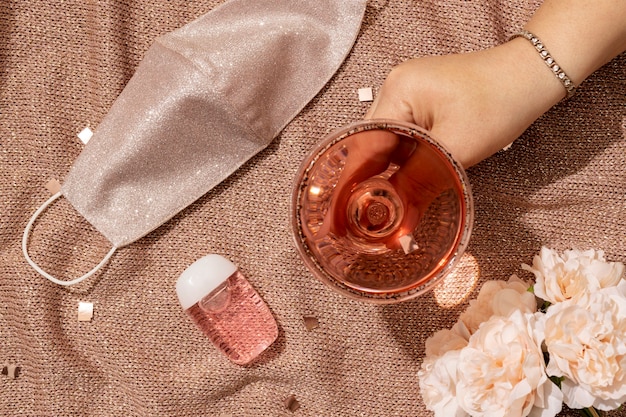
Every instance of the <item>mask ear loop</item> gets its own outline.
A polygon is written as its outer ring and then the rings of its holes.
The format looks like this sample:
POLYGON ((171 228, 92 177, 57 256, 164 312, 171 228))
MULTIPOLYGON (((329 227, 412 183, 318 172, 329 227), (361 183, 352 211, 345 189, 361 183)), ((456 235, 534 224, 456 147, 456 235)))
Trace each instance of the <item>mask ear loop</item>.
POLYGON ((50 198, 33 214, 24 231, 22 242, 22 249, 26 260, 34 270, 49 280, 59 285, 66 286, 77 284, 90 277, 102 268, 106 264, 117 249, 115 246, 109 251, 98 265, 81 277, 67 281, 59 280, 45 271, 31 259, 28 253, 28 240, 32 227, 36 220, 48 206, 62 195, 61 192, 58 192, 50 198))

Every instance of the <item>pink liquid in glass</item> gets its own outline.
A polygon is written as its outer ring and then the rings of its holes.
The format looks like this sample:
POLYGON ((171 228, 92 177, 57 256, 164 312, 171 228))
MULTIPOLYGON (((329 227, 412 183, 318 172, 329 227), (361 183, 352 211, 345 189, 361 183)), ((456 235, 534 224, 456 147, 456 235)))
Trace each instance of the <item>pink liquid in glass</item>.
POLYGON ((315 276, 332 288, 350 297, 380 303, 389 303, 410 299, 429 290, 447 274, 461 256, 468 242, 472 226, 473 206, 468 181, 462 168, 448 153, 423 130, 416 126, 398 122, 376 120, 360 122, 339 130, 325 138, 304 161, 296 178, 292 203, 292 225, 298 251, 315 276), (373 139, 377 139, 379 145, 387 142, 387 148, 395 150, 387 165, 382 166, 380 172, 359 181, 353 181, 345 188, 339 188, 340 181, 350 163, 352 151, 370 147, 373 139), (333 209, 335 199, 345 200, 345 211, 333 209), (400 170, 411 173, 398 180, 400 170))
POLYGON ((221 351, 234 363, 242 365, 251 362, 276 340, 278 333, 277 325, 268 307, 255 290, 238 270, 225 281, 206 296, 185 311, 197 325, 215 345, 221 351))

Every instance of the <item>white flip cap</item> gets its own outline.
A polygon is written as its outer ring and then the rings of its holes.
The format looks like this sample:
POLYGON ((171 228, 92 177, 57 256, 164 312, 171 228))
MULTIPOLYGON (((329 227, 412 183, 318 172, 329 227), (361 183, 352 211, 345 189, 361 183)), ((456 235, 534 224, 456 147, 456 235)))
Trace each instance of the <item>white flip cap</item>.
POLYGON ((184 310, 188 309, 210 293, 233 274, 237 271, 236 265, 220 255, 210 254, 199 259, 189 266, 180 276, 176 284, 176 291, 181 305, 184 310))

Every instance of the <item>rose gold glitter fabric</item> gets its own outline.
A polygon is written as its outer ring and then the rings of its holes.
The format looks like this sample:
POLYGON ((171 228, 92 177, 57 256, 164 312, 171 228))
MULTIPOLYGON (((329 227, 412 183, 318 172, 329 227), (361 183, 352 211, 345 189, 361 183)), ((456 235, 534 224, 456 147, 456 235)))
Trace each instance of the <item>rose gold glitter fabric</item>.
MULTIPOLYGON (((370 104, 358 100, 357 89, 372 85, 375 94, 391 68, 409 57, 476 50, 501 43, 522 27, 539 1, 448 1, 369 0, 365 18, 353 50, 333 78, 269 145, 229 177, 153 232, 116 252, 109 264, 92 278, 68 289, 44 280, 24 261, 20 246, 23 229, 34 210, 50 195, 44 185, 53 177, 63 182, 84 146, 75 136, 86 126, 97 129, 157 37, 181 27, 219 6, 220 0, 155 1, 147 0, 42 2, 5 0, 0 5, 0 363, 20 368, 15 380, 0 374, 0 414, 7 416, 430 416, 420 398, 416 376, 423 357, 424 342, 434 331, 451 325, 485 279, 507 279, 512 272, 530 278, 518 265, 530 262, 542 244, 560 250, 572 247, 604 249, 609 259, 626 263, 626 55, 616 58, 584 82, 571 100, 561 103, 536 122, 511 148, 468 170, 477 209, 473 237, 456 273, 440 288, 426 296, 400 305, 378 306, 352 301, 330 291, 307 271, 293 249, 288 216, 292 179, 307 151, 328 132, 362 117, 370 104), (174 288, 178 275, 197 258, 211 252, 223 255, 237 264, 271 309, 279 325, 279 337, 257 363, 243 368, 227 361, 180 310, 174 288), (79 300, 95 305, 92 322, 78 322, 75 313, 79 300), (301 318, 308 315, 318 318, 319 326, 309 332, 301 318), (301 406, 293 413, 285 408, 285 399, 293 395, 301 406)), ((59 199, 36 222, 30 245, 31 256, 48 271, 59 276, 78 276, 93 268, 110 248, 110 243, 64 199, 59 199)), ((624 410, 607 413, 611 417, 626 415, 624 410)), ((560 416, 577 416, 565 410, 560 416)))

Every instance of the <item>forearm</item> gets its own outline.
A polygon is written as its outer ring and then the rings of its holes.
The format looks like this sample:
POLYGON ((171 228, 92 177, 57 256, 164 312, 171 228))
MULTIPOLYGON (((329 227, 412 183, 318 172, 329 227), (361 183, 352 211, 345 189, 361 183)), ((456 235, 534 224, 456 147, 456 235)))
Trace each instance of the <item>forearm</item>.
POLYGON ((626 49, 626 1, 622 0, 545 0, 530 21, 525 25, 525 29, 539 37, 551 54, 572 80, 577 85, 599 68, 626 49))
MULTIPOLYGON (((626 50, 626 0, 546 0, 524 28, 538 37, 558 64, 577 86, 595 71, 615 57, 626 50)), ((504 121, 511 136, 506 135, 504 131, 492 136, 492 141, 483 142, 474 147, 463 149, 462 158, 469 157, 470 165, 494 152, 504 144, 522 133, 525 128, 565 97, 566 91, 564 86, 546 65, 528 39, 516 38, 496 48, 481 52, 485 58, 493 61, 492 68, 498 68, 499 75, 493 74, 491 80, 501 92, 495 100, 501 100, 498 104, 500 122, 504 121)))

